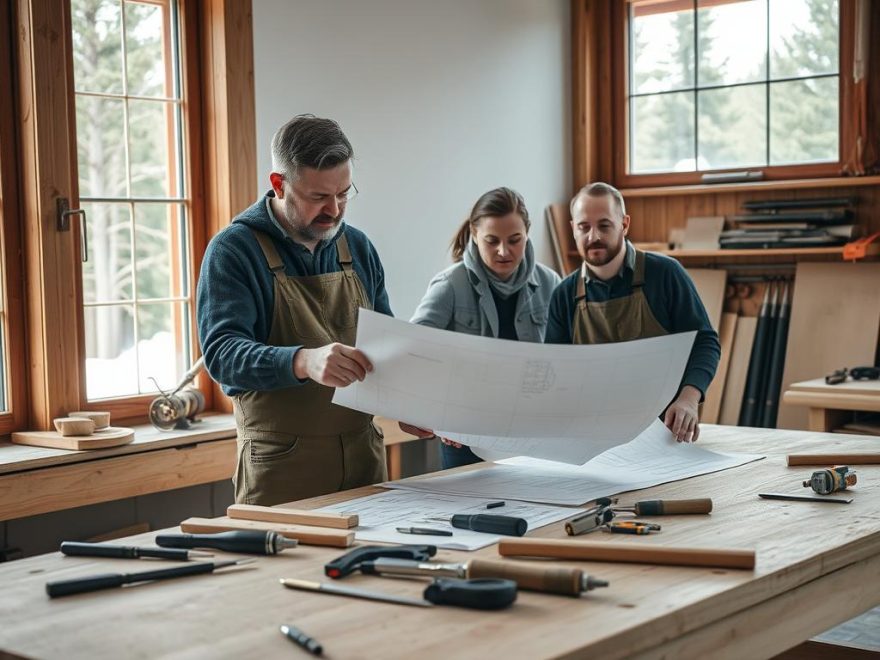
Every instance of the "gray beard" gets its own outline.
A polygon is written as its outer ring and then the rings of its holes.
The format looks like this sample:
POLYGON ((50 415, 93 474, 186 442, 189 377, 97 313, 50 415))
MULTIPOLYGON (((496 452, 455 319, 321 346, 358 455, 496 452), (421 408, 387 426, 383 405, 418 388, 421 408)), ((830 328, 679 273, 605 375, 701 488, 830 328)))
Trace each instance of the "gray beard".
POLYGON ((328 241, 333 239, 338 233, 341 227, 342 222, 341 218, 332 228, 322 231, 318 231, 314 230, 310 227, 306 227, 301 229, 297 229, 296 232, 297 237, 307 242, 316 241, 328 241))

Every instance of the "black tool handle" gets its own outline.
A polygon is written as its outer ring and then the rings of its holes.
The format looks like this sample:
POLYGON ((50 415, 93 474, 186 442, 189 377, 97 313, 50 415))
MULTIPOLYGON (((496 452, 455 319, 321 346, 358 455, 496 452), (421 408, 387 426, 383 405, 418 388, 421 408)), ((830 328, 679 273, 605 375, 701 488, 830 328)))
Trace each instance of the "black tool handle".
POLYGON ((277 547, 270 540, 269 536, 276 534, 273 532, 245 530, 247 531, 234 531, 211 534, 161 534, 156 537, 156 544, 163 547, 182 548, 211 548, 229 552, 268 555, 277 553, 277 547))
POLYGON ((707 514, 711 512, 713 507, 712 500, 708 498, 697 498, 699 499, 679 500, 653 500, 637 502, 634 506, 635 513, 642 516, 663 515, 700 514, 707 514))
POLYGON ((136 558, 147 557, 178 560, 189 560, 189 550, 165 548, 145 548, 130 546, 118 546, 109 544, 74 542, 62 542, 60 551, 67 556, 82 556, 112 558, 136 558))
POLYGON ((82 556, 116 558, 138 558, 137 548, 128 546, 120 546, 96 543, 72 542, 61 542, 60 551, 67 556, 82 556))
POLYGON ((215 563, 193 563, 167 569, 134 573, 116 573, 102 574, 81 578, 46 583, 47 594, 52 598, 86 592, 116 587, 129 583, 173 578, 202 573, 212 572, 215 567, 215 563))
POLYGON ((451 521, 453 527, 494 534, 514 536, 523 536, 528 530, 527 520, 517 517, 487 514, 468 515, 464 514, 457 514, 452 516, 451 521))
POLYGON ((511 580, 501 579, 475 579, 439 578, 426 588, 423 595, 426 600, 435 604, 444 604, 476 609, 491 610, 502 609, 509 606, 516 600, 517 592, 517 583, 511 580))

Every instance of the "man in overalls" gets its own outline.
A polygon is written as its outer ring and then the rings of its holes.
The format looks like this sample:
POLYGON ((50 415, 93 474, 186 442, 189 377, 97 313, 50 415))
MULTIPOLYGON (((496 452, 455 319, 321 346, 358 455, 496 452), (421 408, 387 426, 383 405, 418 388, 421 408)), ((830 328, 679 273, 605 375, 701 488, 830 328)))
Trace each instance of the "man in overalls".
POLYGON ((554 291, 549 310, 549 320, 545 341, 549 343, 595 344, 627 341, 695 330, 697 334, 677 395, 666 410, 663 419, 678 441, 696 441, 699 435, 698 408, 715 373, 720 357, 720 343, 692 281, 682 266, 675 260, 659 254, 636 250, 626 238, 630 224, 621 192, 606 183, 592 183, 578 192, 571 204, 573 234, 584 264, 560 283, 554 291))
POLYGON ((238 461, 234 481, 236 502, 272 505, 371 484, 386 479, 383 439, 371 416, 332 404, 333 390, 364 379, 372 367, 365 355, 354 347, 359 306, 391 315, 380 258, 366 235, 343 221, 347 204, 357 191, 352 181, 352 146, 336 122, 301 114, 277 131, 272 142, 273 170, 269 177, 272 189, 211 240, 202 263, 197 304, 199 333, 208 371, 233 400, 238 433, 238 461))

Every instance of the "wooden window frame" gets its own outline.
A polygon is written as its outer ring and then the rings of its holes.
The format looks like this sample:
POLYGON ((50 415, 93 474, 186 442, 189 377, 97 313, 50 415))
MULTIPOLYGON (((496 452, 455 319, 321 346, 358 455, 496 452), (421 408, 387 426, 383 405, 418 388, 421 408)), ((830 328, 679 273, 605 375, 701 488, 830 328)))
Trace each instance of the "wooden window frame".
MULTIPOLYGON (((56 199, 67 197, 74 209, 78 206, 73 65, 71 53, 70 8, 68 0, 15 0, 17 95, 21 204, 17 215, 23 236, 24 280, 28 294, 26 305, 28 366, 16 366, 13 383, 22 383, 29 402, 25 422, 16 421, 17 428, 50 429, 54 418, 73 410, 110 410, 114 423, 146 422, 149 404, 159 393, 89 402, 86 398, 85 347, 82 298, 79 222, 66 232, 56 230, 56 199)), ((183 101, 184 160, 188 173, 187 189, 191 227, 189 263, 193 300, 192 311, 195 330, 195 290, 204 250, 210 237, 256 198, 256 141, 254 101, 252 15, 250 0, 180 0, 181 66, 183 101)), ((207 410, 228 412, 231 405, 204 372, 196 383, 205 394, 207 410)), ((192 355, 200 354, 196 332, 192 332, 192 355)))
POLYGON ((22 257, 19 202, 19 182, 15 124, 14 27, 12 4, 4 3, 0 9, 0 265, 3 269, 2 280, 4 290, 0 291, 6 322, 4 353, 0 357, 5 363, 7 378, 7 410, 0 414, 0 436, 25 427, 28 413, 26 404, 27 376, 25 353, 24 292, 22 277, 22 257))
POLYGON ((855 32, 855 0, 840 0, 839 131, 840 141, 839 160, 831 163, 735 168, 675 173, 629 174, 628 32, 629 0, 606 3, 595 0, 572 0, 573 29, 573 76, 575 160, 574 167, 575 186, 579 187, 590 181, 602 179, 613 183, 621 189, 697 185, 702 185, 702 175, 744 169, 763 171, 764 181, 784 181, 836 177, 842 175, 846 155, 852 150, 855 138, 846 119, 853 113, 852 75, 855 32))

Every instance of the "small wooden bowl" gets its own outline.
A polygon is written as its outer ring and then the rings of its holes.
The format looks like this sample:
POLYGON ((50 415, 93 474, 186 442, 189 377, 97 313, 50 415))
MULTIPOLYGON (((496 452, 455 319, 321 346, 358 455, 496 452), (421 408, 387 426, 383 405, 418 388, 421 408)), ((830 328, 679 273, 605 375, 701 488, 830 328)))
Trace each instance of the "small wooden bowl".
POLYGON ((57 418, 53 420, 54 425, 59 434, 63 436, 84 436, 91 435, 95 429, 95 422, 89 418, 79 417, 68 417, 64 418, 57 418))
POLYGON ((86 418, 91 420, 94 422, 95 430, 100 430, 109 427, 110 423, 110 412, 90 411, 77 411, 68 413, 68 418, 86 418))

